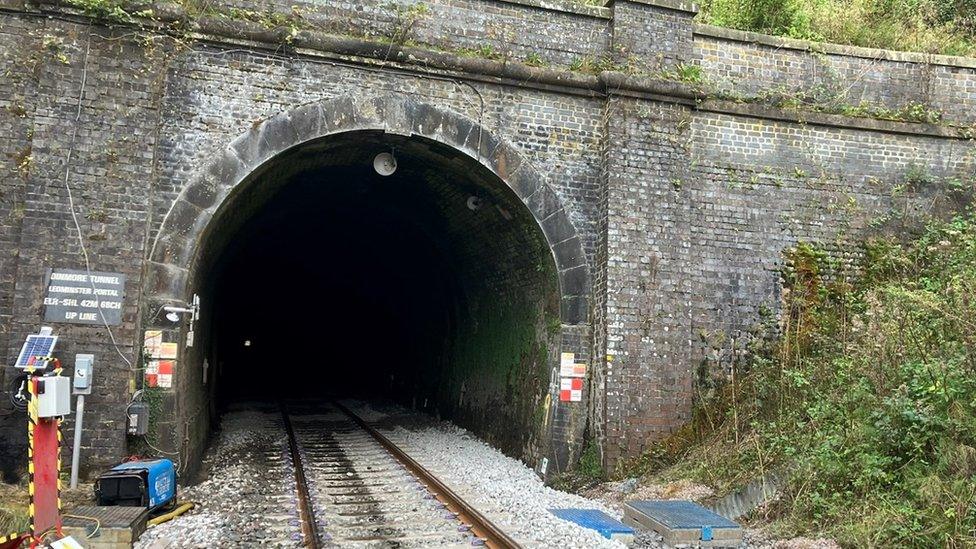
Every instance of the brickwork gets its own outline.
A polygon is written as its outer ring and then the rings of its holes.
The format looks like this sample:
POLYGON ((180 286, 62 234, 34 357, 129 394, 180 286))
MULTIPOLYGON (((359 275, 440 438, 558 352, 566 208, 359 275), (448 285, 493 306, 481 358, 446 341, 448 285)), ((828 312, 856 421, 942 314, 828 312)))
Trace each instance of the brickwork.
POLYGON ((388 40, 395 43, 407 42, 431 45, 449 51, 481 52, 500 57, 521 60, 532 57, 553 64, 566 65, 585 57, 599 58, 608 48, 609 9, 585 6, 570 0, 562 2, 510 2, 490 0, 434 0, 393 3, 380 0, 370 0, 359 2, 332 2, 268 0, 258 3, 236 0, 212 4, 211 9, 220 12, 223 6, 261 12, 298 13, 306 24, 332 33, 388 40), (554 6, 548 10, 540 6, 554 6))
MULTIPOLYGON (((29 177, 32 158, 31 143, 33 120, 33 103, 29 100, 34 94, 33 64, 36 59, 37 40, 29 36, 35 26, 30 19, 11 17, 0 29, 0 64, 11 69, 11 73, 0 90, 0 251, 0 334, 0 357, 7 359, 8 338, 17 340, 18 334, 9 334, 13 315, 12 307, 23 223, 26 182, 29 177)), ((0 436, 12 443, 0 446, 0 464, 8 478, 14 472, 6 470, 11 459, 20 455, 26 443, 26 433, 22 424, 0 430, 0 436)), ((7 414, 12 413, 5 397, 0 403, 0 413, 7 414)), ((5 390, 7 380, 0 374, 5 390)))
POLYGON ((734 346, 740 350, 763 305, 775 308, 779 300, 782 251, 801 240, 821 243, 840 259, 856 261, 856 248, 848 244, 869 230, 870 223, 896 209, 920 220, 946 206, 946 198, 936 183, 906 198, 898 191, 914 173, 925 173, 934 183, 950 176, 970 180, 976 171, 976 157, 969 141, 931 139, 807 126, 691 111, 682 107, 657 107, 622 99, 613 104, 619 115, 611 119, 609 169, 606 347, 607 451, 610 458, 634 454, 690 417, 695 371, 734 346))
POLYGON ((614 23, 612 27, 613 31, 612 56, 618 64, 635 68, 640 71, 656 72, 672 69, 678 64, 690 61, 693 57, 692 20, 698 10, 693 4, 677 1, 613 0, 610 4, 613 10, 614 23))
MULTIPOLYGON (((9 320, 3 323, 10 336, 4 355, 7 365, 13 362, 25 334, 37 331, 41 317, 47 268, 85 268, 64 185, 66 164, 70 150, 71 166, 67 176, 93 270, 120 272, 127 276, 123 324, 113 329, 121 353, 134 360, 134 339, 150 188, 146 183, 152 174, 153 143, 157 118, 152 76, 144 70, 144 58, 138 45, 119 42, 100 28, 92 28, 90 42, 86 26, 34 19, 26 20, 19 44, 21 59, 38 59, 28 77, 34 92, 17 99, 30 114, 30 130, 15 131, 12 136, 29 136, 30 159, 20 197, 11 196, 17 212, 3 229, 19 236, 19 242, 4 254, 4 270, 16 269, 15 291, 4 290, 9 307, 4 307, 9 320), (85 85, 80 114, 77 105, 83 81, 85 85)), ((103 327, 60 325, 60 357, 72 357, 75 352, 94 352, 98 356, 93 392, 88 401, 87 423, 90 427, 81 459, 116 460, 124 455, 123 412, 128 400, 128 368, 111 343, 103 327)), ((16 421, 10 431, 19 435, 23 425, 16 421)))
POLYGON ((976 61, 970 59, 832 45, 820 45, 707 26, 697 25, 694 39, 695 54, 710 85, 721 91, 747 97, 763 93, 781 94, 802 91, 840 105, 874 104, 897 110, 909 104, 922 105, 943 116, 946 121, 963 125, 976 124, 976 61))
MULTIPOLYGON (((0 353, 9 363, 25 333, 35 331, 42 317, 43 279, 49 267, 84 268, 64 187, 66 155, 72 152, 68 179, 93 269, 127 274, 125 321, 113 330, 121 353, 137 364, 139 335, 164 298, 183 300, 189 295, 193 261, 211 220, 239 180, 260 167, 264 153, 294 137, 304 115, 336 131, 364 129, 412 132, 480 159, 521 200, 547 239, 561 284, 559 345, 591 365, 584 404, 552 404, 545 419, 555 467, 571 465, 586 436, 596 436, 609 460, 637 453, 690 417, 694 371, 744 335, 762 305, 776 306, 780 294, 776 271, 783 249, 799 240, 817 240, 843 253, 845 238, 855 238, 900 199, 893 191, 912 170, 972 182, 975 168, 971 143, 927 127, 878 123, 869 128, 788 120, 792 114, 756 106, 749 112, 637 90, 583 87, 576 72, 546 81, 504 79, 488 72, 443 71, 405 61, 397 63, 311 51, 293 52, 278 44, 224 43, 220 35, 187 49, 166 38, 136 42, 125 29, 6 11, 0 15, 0 60, 14 69, 0 74, 0 353), (80 119, 75 121, 81 82, 85 82, 80 119)), ((738 93, 755 94, 772 82, 847 83, 849 98, 889 103, 926 102, 954 122, 971 124, 976 81, 967 62, 943 60, 928 64, 896 54, 880 59, 834 52, 818 54, 718 36, 691 25, 694 7, 668 1, 617 0, 605 8, 568 8, 548 1, 432 0, 409 40, 453 51, 487 44, 517 60, 536 52, 555 67, 583 57, 639 56, 651 71, 681 62, 700 62, 707 79, 738 93)), ((122 422, 132 377, 102 327, 59 325, 62 356, 94 351, 98 357, 83 459, 100 464, 115 460, 127 451, 122 422)), ((384 2, 322 2, 314 3, 322 26, 358 36, 382 36, 397 19, 384 2)), ((206 394, 174 394, 161 411, 169 448, 203 442, 208 431, 206 394)), ((937 189, 913 189, 911 205, 931 204, 937 189)), ((4 436, 21 431, 20 421, 0 419, 4 436)), ((178 371, 178 386, 194 384, 196 375, 188 368, 178 371)), ((531 278, 522 264, 506 282, 531 278)), ((550 396, 559 380, 549 376, 550 396)))

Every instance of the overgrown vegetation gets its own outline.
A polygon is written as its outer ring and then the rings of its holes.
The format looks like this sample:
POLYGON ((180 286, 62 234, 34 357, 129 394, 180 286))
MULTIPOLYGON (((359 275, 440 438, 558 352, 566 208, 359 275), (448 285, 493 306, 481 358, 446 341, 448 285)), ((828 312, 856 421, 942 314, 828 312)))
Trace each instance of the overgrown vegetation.
MULTIPOLYGON (((851 103, 845 93, 827 85, 819 85, 809 89, 792 90, 784 86, 768 88, 754 95, 741 95, 725 90, 716 92, 716 97, 743 103, 758 103, 795 111, 812 111, 833 114, 838 114, 851 117, 918 123, 952 125, 944 121, 942 112, 922 103, 909 102, 896 107, 887 105, 863 101, 856 103, 851 103)), ((669 78, 689 83, 696 83, 678 74, 669 78)), ((702 74, 697 82, 707 82, 702 74)))
POLYGON ((976 56, 976 0, 703 0, 699 17, 701 21, 720 26, 810 40, 831 42, 860 46, 953 55, 976 56))
POLYGON ((577 469, 577 473, 586 479, 592 481, 597 481, 604 480, 605 476, 605 472, 603 468, 598 445, 592 441, 587 444, 581 455, 577 469))
POLYGON ((731 378, 696 410, 694 421, 634 464, 641 472, 656 471, 665 478, 689 478, 708 483, 724 492, 771 472, 787 479, 781 498, 764 512, 785 532, 827 531, 844 544, 881 547, 971 547, 976 533, 976 210, 955 219, 931 224, 917 240, 906 242, 878 237, 863 244, 863 267, 857 278, 845 276, 845 269, 819 247, 802 243, 789 251, 784 276, 785 297, 782 317, 778 322, 768 313, 745 358, 731 364, 731 378))
POLYGON ((29 523, 27 488, 24 484, 16 483, 14 484, 0 484, 0 536, 27 531, 29 523))

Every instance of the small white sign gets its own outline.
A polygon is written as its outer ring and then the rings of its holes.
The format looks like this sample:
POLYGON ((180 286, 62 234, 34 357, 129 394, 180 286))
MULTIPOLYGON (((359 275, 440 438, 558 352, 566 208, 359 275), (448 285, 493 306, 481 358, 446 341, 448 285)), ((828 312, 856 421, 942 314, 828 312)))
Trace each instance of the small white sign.
POLYGON ((69 536, 57 541, 51 542, 50 547, 53 549, 84 549, 84 547, 72 537, 69 536))

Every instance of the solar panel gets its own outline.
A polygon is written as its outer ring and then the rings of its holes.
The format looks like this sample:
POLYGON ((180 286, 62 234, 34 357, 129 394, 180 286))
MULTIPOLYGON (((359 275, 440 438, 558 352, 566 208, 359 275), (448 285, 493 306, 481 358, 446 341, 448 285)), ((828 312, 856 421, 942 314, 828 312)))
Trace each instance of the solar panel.
POLYGON ((22 369, 26 369, 32 365, 39 367, 45 366, 44 362, 36 361, 36 357, 46 357, 52 355, 58 336, 33 334, 28 336, 21 350, 16 362, 15 367, 22 369))

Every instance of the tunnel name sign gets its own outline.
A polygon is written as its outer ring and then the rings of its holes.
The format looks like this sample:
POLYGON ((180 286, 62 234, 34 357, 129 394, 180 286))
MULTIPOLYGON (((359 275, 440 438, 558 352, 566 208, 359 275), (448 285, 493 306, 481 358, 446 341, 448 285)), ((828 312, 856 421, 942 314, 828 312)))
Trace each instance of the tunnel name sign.
POLYGON ((59 269, 49 269, 47 277, 47 288, 44 300, 45 309, 44 320, 48 322, 57 322, 81 324, 102 324, 104 315, 104 322, 110 325, 120 325, 124 295, 125 275, 120 273, 59 269))

